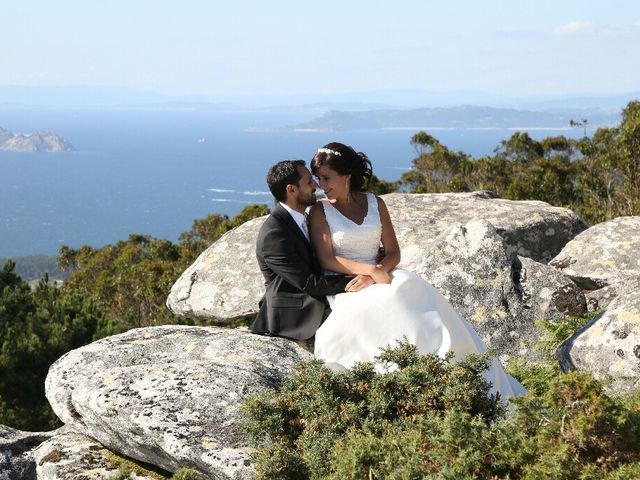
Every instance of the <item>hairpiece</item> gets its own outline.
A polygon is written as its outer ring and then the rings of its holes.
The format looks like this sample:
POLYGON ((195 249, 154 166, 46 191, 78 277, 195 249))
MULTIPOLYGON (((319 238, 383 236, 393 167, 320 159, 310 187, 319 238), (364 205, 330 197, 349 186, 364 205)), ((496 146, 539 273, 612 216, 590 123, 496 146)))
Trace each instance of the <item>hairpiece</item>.
POLYGON ((337 156, 341 156, 341 153, 337 151, 331 149, 325 148, 319 148, 317 151, 317 153, 323 153, 337 156))

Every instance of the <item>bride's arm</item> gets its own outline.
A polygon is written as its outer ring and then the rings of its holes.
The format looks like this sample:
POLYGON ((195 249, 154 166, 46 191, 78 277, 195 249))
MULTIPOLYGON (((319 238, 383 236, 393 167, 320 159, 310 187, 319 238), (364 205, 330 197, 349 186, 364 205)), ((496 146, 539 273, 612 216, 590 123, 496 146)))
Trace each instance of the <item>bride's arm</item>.
POLYGON ((389 283, 390 279, 386 271, 373 265, 354 261, 338 256, 334 254, 330 232, 322 205, 317 204, 312 207, 309 217, 311 242, 319 262, 322 269, 340 273, 356 275, 370 275, 376 283, 389 283))
POLYGON ((382 229, 381 239, 385 254, 383 259, 379 263, 386 272, 390 272, 392 270, 400 263, 401 257, 400 249, 390 216, 386 204, 381 198, 376 196, 380 217, 382 229))

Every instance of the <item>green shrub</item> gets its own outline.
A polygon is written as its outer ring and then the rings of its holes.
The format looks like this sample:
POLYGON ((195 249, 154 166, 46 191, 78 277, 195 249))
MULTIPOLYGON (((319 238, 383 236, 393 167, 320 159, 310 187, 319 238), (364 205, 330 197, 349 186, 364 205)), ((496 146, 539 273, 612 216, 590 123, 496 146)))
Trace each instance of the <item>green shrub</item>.
POLYGON ((535 322, 541 334, 539 339, 535 340, 530 346, 538 358, 537 360, 518 358, 514 358, 508 363, 507 372, 519 380, 528 391, 532 391, 539 395, 543 395, 547 390, 550 383, 562 373, 555 356, 559 346, 575 332, 582 327, 600 311, 576 317, 568 317, 558 322, 541 321, 535 322))
POLYGON ((486 357, 471 356, 460 362, 419 354, 413 346, 404 343, 382 353, 374 363, 362 363, 344 373, 331 372, 318 359, 303 363, 278 391, 264 391, 248 400, 244 406, 247 415, 246 428, 255 451, 253 458, 258 476, 264 479, 423 479, 567 479, 634 478, 640 467, 640 395, 623 398, 609 396, 600 383, 585 373, 558 374, 550 379, 543 394, 532 390, 514 401, 510 409, 489 394, 490 385, 482 374, 487 365, 486 357), (396 369, 384 370, 390 364, 396 364, 396 369))
MULTIPOLYGON (((411 430, 420 438, 419 429, 434 427, 436 420, 453 412, 476 429, 490 424, 502 415, 503 407, 497 398, 489 395, 490 383, 480 374, 487 366, 487 358, 472 355, 458 363, 432 355, 421 355, 410 344, 402 344, 397 348, 384 351, 377 359, 377 364, 362 363, 345 373, 337 374, 325 368, 321 361, 314 360, 300 365, 296 374, 284 383, 280 392, 265 391, 244 404, 250 419, 247 423, 247 429, 257 450, 254 458, 258 473, 265 478, 325 478, 332 475, 345 476, 344 472, 335 473, 334 469, 337 462, 327 460, 334 457, 343 459, 342 468, 348 469, 349 458, 360 458, 359 447, 365 457, 376 456, 374 445, 381 445, 380 455, 390 455, 389 445, 376 443, 395 437, 388 432, 411 430), (394 364, 399 368, 380 374, 375 370, 394 364)), ((356 470, 371 463, 380 463, 369 459, 357 463, 356 470)), ((452 418, 451 429, 458 428, 452 418)), ((408 434, 402 441, 412 442, 408 434)))
POLYGON ((44 393, 44 381, 50 366, 55 360, 68 351, 90 342, 103 315, 94 305, 79 295, 62 295, 57 287, 48 283, 46 274, 34 289, 15 274, 15 263, 10 260, 0 268, 0 423, 24 430, 39 431, 57 428, 61 424, 51 409, 44 393))

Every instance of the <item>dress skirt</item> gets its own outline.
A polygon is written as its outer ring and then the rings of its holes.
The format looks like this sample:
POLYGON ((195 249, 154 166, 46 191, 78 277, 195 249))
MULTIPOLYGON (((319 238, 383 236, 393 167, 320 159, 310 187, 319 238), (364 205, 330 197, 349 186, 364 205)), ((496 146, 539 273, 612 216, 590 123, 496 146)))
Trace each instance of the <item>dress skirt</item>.
MULTIPOLYGON (((370 361, 380 354, 382 348, 396 346, 398 342, 404 340, 417 346, 419 352, 436 354, 443 358, 450 350, 454 353, 454 359, 461 359, 469 353, 485 353, 486 347, 472 327, 433 286, 412 272, 395 268, 391 284, 376 284, 354 293, 346 293, 328 297, 332 312, 315 334, 315 355, 327 362, 337 363, 349 369, 357 362, 370 361)), ((492 394, 499 392, 502 399, 525 394, 525 389, 515 379, 507 375, 497 359, 493 359, 484 375, 492 384, 492 394)))

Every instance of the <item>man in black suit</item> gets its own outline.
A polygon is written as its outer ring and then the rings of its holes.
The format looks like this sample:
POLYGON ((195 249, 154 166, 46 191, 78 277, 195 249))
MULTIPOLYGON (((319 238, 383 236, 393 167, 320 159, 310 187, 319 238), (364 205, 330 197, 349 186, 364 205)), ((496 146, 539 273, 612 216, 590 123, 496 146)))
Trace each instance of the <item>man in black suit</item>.
POLYGON ((254 333, 280 336, 303 341, 310 339, 330 312, 326 296, 349 291, 357 291, 374 283, 369 276, 347 277, 343 275, 323 275, 310 245, 305 209, 316 202, 315 191, 317 186, 303 160, 287 160, 272 166, 267 175, 267 183, 278 204, 260 229, 256 247, 257 260, 265 280, 266 292, 259 304, 259 313, 250 328, 254 333))

